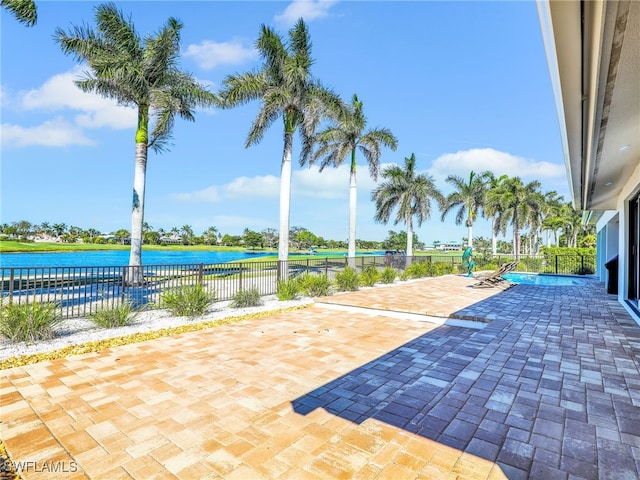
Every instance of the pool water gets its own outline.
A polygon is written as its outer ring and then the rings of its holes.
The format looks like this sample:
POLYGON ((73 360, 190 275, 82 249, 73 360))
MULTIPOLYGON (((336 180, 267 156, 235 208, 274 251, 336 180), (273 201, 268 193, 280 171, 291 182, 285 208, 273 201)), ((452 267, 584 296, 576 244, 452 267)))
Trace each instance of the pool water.
POLYGON ((575 276, 540 274, 538 274, 515 272, 502 275, 502 278, 509 282, 519 284, 550 286, 584 286, 586 283, 586 279, 575 276))

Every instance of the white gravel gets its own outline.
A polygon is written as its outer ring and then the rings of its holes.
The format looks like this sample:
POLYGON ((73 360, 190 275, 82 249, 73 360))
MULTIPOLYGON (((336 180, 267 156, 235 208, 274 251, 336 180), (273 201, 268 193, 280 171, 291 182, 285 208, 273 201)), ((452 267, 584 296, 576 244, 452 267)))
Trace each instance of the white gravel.
POLYGON ((262 312, 279 310, 292 307, 309 305, 313 303, 313 299, 307 298, 290 301, 278 301, 275 295, 262 297, 263 305, 255 307, 241 308, 230 308, 230 301, 214 303, 205 315, 193 318, 172 316, 168 310, 154 310, 144 311, 137 315, 131 324, 125 327, 107 328, 98 327, 91 320, 84 318, 74 318, 63 321, 56 329, 56 337, 47 341, 40 341, 34 344, 18 343, 12 343, 4 338, 0 338, 0 360, 18 356, 28 355, 50 351, 87 342, 123 336, 131 334, 158 330, 188 324, 262 312))

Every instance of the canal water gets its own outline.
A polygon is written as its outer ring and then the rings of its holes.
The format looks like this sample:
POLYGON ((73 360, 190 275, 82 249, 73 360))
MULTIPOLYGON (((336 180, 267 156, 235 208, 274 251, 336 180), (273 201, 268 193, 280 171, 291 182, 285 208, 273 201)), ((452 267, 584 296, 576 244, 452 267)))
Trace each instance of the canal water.
MULTIPOLYGON (((106 250, 104 251, 48 252, 30 253, 0 253, 0 267, 5 268, 60 267, 92 267, 125 266, 129 264, 129 250, 106 250)), ((260 257, 277 255, 277 253, 261 253, 206 251, 142 251, 142 264, 150 265, 194 264, 198 263, 213 264, 260 257)))

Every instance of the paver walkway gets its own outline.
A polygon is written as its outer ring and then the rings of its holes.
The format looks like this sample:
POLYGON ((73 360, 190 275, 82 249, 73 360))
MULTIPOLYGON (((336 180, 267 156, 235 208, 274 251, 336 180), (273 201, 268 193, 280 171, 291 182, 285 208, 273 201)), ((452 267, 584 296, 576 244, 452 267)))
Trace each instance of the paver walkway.
POLYGON ((55 478, 320 478, 429 478, 640 479, 640 329, 618 303, 595 281, 586 287, 544 287, 520 285, 502 292, 485 288, 481 297, 462 303, 460 299, 481 294, 463 277, 451 276, 334 296, 345 306, 372 306, 387 297, 386 310, 443 313, 458 318, 487 318, 494 320, 481 330, 429 323, 317 306, 211 330, 190 333, 0 372, 1 436, 14 461, 25 462, 24 479, 53 477, 43 466, 76 471, 56 472, 55 478), (445 306, 450 298, 449 308, 424 306, 424 302, 439 300, 445 306), (427 300, 420 292, 442 291, 439 298, 427 300))

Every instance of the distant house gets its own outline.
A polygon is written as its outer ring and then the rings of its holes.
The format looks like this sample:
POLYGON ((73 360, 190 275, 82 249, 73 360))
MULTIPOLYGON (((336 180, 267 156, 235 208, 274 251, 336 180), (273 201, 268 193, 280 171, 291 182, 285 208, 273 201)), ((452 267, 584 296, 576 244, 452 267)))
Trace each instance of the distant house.
POLYGON ((456 251, 461 250, 463 246, 461 242, 449 241, 451 242, 442 243, 437 246, 437 250, 446 251, 456 251))
POLYGON ((173 235, 166 236, 162 236, 159 240, 161 244, 181 244, 183 240, 181 236, 176 234, 171 234, 173 235))

